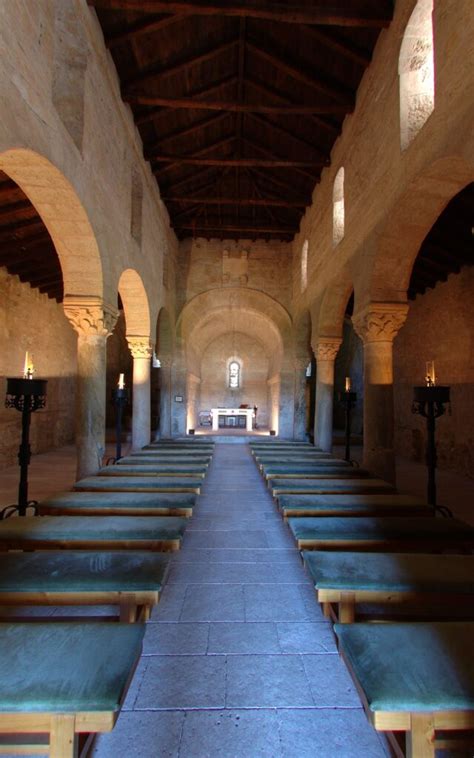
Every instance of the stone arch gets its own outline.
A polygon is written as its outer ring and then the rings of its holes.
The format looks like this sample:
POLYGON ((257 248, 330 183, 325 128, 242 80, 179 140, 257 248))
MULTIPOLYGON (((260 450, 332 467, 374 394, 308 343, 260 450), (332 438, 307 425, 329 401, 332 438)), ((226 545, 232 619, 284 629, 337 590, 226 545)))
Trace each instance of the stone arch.
POLYGON ((414 262, 424 239, 438 217, 452 198, 474 179, 474 165, 466 162, 463 158, 454 155, 439 159, 411 182, 390 213, 387 214, 387 221, 376 233, 372 242, 374 249, 374 257, 371 271, 366 279, 366 288, 363 299, 367 302, 374 301, 382 302, 405 301, 414 262))
POLYGON ((434 53, 432 14, 433 10, 433 0, 418 0, 406 27, 400 51, 399 62, 400 120, 400 138, 402 151, 408 147, 426 122, 434 110, 435 102, 434 53))
POLYGON ((150 318, 150 311, 147 294, 142 280, 139 274, 133 269, 126 269, 121 274, 118 285, 118 290, 124 307, 124 311, 126 326, 126 333, 127 337, 132 336, 151 337, 150 318))
POLYGON ((353 284, 348 272, 344 271, 339 274, 337 279, 327 286, 322 297, 318 316, 316 332, 313 339, 313 347, 316 338, 323 337, 340 337, 342 333, 344 318, 350 296, 353 290, 353 284))
POLYGON ((31 201, 44 223, 50 235, 59 258, 63 276, 65 301, 68 297, 85 297, 102 298, 104 288, 102 263, 96 237, 86 212, 74 188, 61 172, 49 160, 32 150, 21 148, 13 148, 0 153, 0 169, 16 182, 31 201))

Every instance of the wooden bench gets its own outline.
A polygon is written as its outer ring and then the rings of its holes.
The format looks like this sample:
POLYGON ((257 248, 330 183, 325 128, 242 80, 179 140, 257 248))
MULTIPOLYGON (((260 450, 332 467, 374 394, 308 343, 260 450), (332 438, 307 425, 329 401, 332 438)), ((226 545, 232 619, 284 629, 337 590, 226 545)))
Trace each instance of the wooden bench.
POLYGON ((153 451, 142 451, 120 458, 117 462, 118 465, 129 464, 171 463, 188 464, 209 464, 212 459, 212 455, 200 454, 193 455, 188 453, 184 454, 169 453, 157 453, 153 451))
POLYGON ((439 551, 450 548, 459 552, 471 550, 474 546, 474 528, 463 522, 453 519, 417 517, 356 517, 312 518, 308 517, 290 518, 287 522, 300 550, 379 550, 401 552, 406 550, 422 552, 439 551))
POLYGON ((24 740, 22 751, 16 739, 10 738, 11 745, 3 743, 2 752, 18 754, 45 753, 52 758, 79 758, 81 745, 90 734, 112 731, 140 656, 145 627, 141 624, 99 623, 14 623, 0 624, 0 735, 22 735, 24 740), (30 735, 47 735, 47 741, 42 750, 30 735))
POLYGON ((341 653, 358 689, 367 717, 376 730, 390 733, 406 732, 406 758, 435 758, 435 731, 469 730, 474 728, 474 658, 473 654, 474 622, 444 622, 408 623, 387 624, 336 624, 335 629, 341 653))
POLYGON ((379 553, 304 551, 303 558, 306 568, 313 580, 318 600, 323 606, 324 613, 343 623, 351 623, 355 620, 360 603, 373 603, 393 607, 403 606, 404 611, 420 615, 424 612, 438 612, 438 618, 449 617, 450 611, 473 618, 474 612, 474 555, 435 555, 395 553, 385 554, 379 553))
POLYGON ((259 452, 254 455, 255 461, 259 464, 273 464, 302 463, 317 463, 349 466, 350 464, 343 460, 326 453, 313 452, 305 453, 304 454, 299 452, 295 453, 263 453, 259 452))
POLYGON ((59 551, 13 552, 0 554, 0 606, 72 606, 110 605, 117 606, 119 620, 130 623, 148 620, 152 607, 157 604, 168 572, 169 555, 160 553, 131 551, 96 552, 65 550, 59 551))
POLYGON ((274 497, 287 494, 383 494, 393 493, 396 491, 394 486, 380 479, 361 478, 341 479, 332 479, 328 478, 320 479, 296 478, 278 478, 268 480, 268 486, 274 497))
POLYGON ((178 516, 188 518, 192 516, 193 508, 196 503, 196 495, 188 493, 119 492, 96 492, 76 491, 60 493, 39 503, 37 508, 40 515, 87 515, 160 516, 178 516))
POLYGON ((113 477, 117 476, 121 477, 126 476, 131 476, 170 477, 174 476, 185 477, 204 478, 206 474, 207 468, 207 464, 191 465, 172 464, 138 463, 133 465, 129 464, 104 466, 97 472, 97 476, 113 477))
POLYGON ((366 470, 349 466, 329 464, 320 463, 322 464, 264 464, 262 467, 263 476, 267 479, 296 479, 300 478, 311 479, 328 479, 332 478, 341 479, 362 479, 370 477, 370 473, 366 470))
POLYGON ((112 477, 98 476, 90 477, 77 481, 74 485, 74 490, 80 491, 99 492, 136 492, 189 493, 199 494, 203 482, 201 478, 181 477, 127 476, 125 475, 119 476, 112 477))
POLYGON ((322 495, 310 494, 300 494, 278 495, 277 500, 278 506, 285 520, 289 517, 304 517, 365 516, 405 515, 410 516, 416 515, 420 516, 433 514, 433 509, 416 496, 395 494, 326 494, 322 495))
POLYGON ((179 550, 186 523, 185 519, 170 517, 151 517, 143 516, 139 518, 124 516, 53 516, 35 517, 31 516, 0 521, 0 550, 74 549, 105 550, 130 550, 175 551, 179 550))

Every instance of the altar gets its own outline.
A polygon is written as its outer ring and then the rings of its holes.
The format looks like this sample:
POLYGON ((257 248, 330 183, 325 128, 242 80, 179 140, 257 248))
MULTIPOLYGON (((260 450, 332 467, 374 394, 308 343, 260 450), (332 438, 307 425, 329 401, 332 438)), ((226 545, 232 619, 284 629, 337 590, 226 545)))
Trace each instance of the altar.
POLYGON ((240 408, 236 409, 230 408, 211 408, 212 418, 212 429, 216 431, 223 428, 236 428, 245 429, 248 431, 252 431, 252 424, 254 413, 253 408, 240 408))

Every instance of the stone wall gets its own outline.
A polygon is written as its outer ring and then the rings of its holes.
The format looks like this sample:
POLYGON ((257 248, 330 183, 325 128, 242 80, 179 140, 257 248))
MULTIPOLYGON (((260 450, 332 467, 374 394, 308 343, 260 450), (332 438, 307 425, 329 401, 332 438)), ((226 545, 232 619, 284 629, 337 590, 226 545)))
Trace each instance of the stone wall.
POLYGON ((209 345, 202 358, 201 371, 200 398, 200 410, 208 410, 212 407, 238 407, 242 404, 258 407, 258 424, 263 427, 268 427, 267 390, 267 385, 269 362, 260 343, 248 336, 237 332, 235 335, 227 334, 215 340, 209 345), (235 357, 242 365, 241 386, 238 390, 230 390, 227 384, 227 372, 228 362, 231 357, 235 357))
POLYGON ((37 290, 9 275, 5 268, 0 268, 0 427, 2 431, 0 437, 0 468, 16 463, 21 434, 21 414, 14 409, 5 409, 4 402, 6 387, 6 377, 22 377, 26 350, 33 355, 36 377, 48 379, 46 408, 32 414, 30 437, 33 454, 43 452, 74 441, 76 350, 76 335, 65 317, 61 306, 37 290))
POLYGON ((474 299, 474 267, 466 267, 457 275, 451 275, 445 283, 439 283, 435 288, 416 298, 411 304, 406 323, 399 333, 394 343, 395 417, 396 443, 398 455, 424 462, 426 438, 426 423, 423 418, 411 412, 413 386, 424 384, 425 361, 435 360, 436 383, 450 385, 452 413, 444 415, 436 424, 439 468, 453 469, 463 474, 474 478, 474 299))

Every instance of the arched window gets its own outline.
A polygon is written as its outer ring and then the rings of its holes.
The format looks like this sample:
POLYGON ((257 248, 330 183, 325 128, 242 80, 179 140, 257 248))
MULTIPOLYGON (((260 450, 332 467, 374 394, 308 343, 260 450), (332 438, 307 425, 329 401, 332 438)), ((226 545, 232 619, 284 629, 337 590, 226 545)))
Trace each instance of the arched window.
POLYGON ((228 370, 228 387, 231 389, 238 389, 240 386, 240 365, 237 361, 233 360, 229 363, 228 370))
POLYGON ((307 279, 308 257, 308 250, 309 244, 307 239, 305 241, 302 248, 301 257, 301 291, 302 293, 306 290, 307 286, 307 279))
POLYGON ((344 235, 345 212, 344 207, 344 169, 342 166, 338 171, 334 182, 333 193, 333 245, 335 246, 343 239, 344 235))
POLYGON ((400 115, 401 149, 405 150, 425 123, 434 109, 434 54, 432 17, 433 9, 433 0, 418 0, 405 30, 400 52, 399 61, 400 115))

